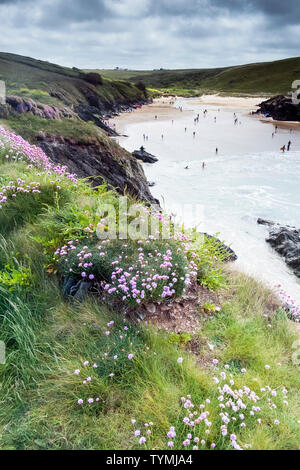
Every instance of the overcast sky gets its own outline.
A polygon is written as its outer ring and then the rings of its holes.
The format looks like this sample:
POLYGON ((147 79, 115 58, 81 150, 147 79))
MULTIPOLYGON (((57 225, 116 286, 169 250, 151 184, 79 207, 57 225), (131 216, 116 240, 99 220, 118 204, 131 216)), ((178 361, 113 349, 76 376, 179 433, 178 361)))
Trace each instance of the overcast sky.
POLYGON ((82 68, 114 68, 115 66, 140 69, 167 68, 195 68, 223 66, 278 59, 300 55, 300 0, 39 0, 0 0, 0 51, 16 53, 41 59, 64 65, 82 68))

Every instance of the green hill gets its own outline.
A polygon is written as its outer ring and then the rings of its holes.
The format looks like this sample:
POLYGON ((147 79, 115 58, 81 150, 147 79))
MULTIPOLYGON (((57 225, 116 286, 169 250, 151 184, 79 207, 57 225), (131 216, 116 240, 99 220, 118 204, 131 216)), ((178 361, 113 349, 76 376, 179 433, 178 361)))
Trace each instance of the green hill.
POLYGON ((103 79, 101 84, 97 85, 87 82, 85 78, 86 74, 77 69, 73 69, 30 58, 8 53, 0 53, 0 79, 5 81, 8 94, 31 98, 37 101, 48 104, 54 104, 62 103, 69 106, 83 102, 88 104, 90 93, 94 94, 99 100, 99 104, 108 109, 113 105, 121 102, 138 100, 144 97, 143 93, 131 83, 125 83, 117 80, 103 79))
POLYGON ((175 93, 188 94, 195 95, 205 93, 215 93, 246 95, 268 95, 285 94, 291 91, 291 86, 293 81, 300 78, 300 57, 296 57, 272 62, 257 63, 238 66, 210 69, 170 70, 144 71, 98 70, 102 75, 111 78, 123 79, 133 82, 141 80, 150 88, 165 90, 175 93))

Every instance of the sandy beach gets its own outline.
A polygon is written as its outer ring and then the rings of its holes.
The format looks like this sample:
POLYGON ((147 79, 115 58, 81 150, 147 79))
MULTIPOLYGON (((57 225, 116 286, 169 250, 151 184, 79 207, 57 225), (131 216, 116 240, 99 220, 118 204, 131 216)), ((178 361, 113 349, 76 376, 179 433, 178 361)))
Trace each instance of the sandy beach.
POLYGON ((260 114, 259 116, 258 114, 257 116, 262 123, 272 124, 277 127, 283 129, 287 129, 300 130, 300 122, 294 121, 282 121, 274 120, 271 118, 265 118, 267 117, 261 118, 260 114))
POLYGON ((181 111, 179 108, 172 106, 176 99, 175 97, 164 97, 153 100, 153 103, 141 107, 132 112, 124 113, 121 114, 112 120, 110 121, 117 126, 115 128, 118 133, 123 134, 126 126, 132 124, 145 122, 156 119, 155 118, 157 115, 157 121, 164 121, 172 119, 177 119, 181 117, 185 117, 190 115, 194 112, 185 110, 181 111))
POLYGON ((247 110, 255 110, 259 104, 268 98, 263 96, 251 97, 230 97, 222 96, 215 94, 212 95, 203 95, 194 101, 195 104, 200 105, 211 105, 223 107, 237 108, 247 110))
MULTIPOLYGON (((153 100, 153 103, 141 107, 133 112, 123 113, 109 122, 115 126, 116 131, 123 135, 126 126, 128 125, 145 122, 152 120, 157 116, 157 121, 163 121, 187 117, 194 112, 191 110, 183 109, 181 112, 179 108, 182 98, 178 97, 162 97, 153 100), (174 102, 176 102, 178 106, 174 107, 174 102)), ((196 106, 207 105, 238 109, 242 112, 249 113, 256 110, 259 103, 266 99, 266 97, 225 97, 217 95, 204 95, 196 99, 193 98, 193 102, 196 106)))
MULTIPOLYGON (((179 108, 182 98, 178 97, 162 97, 153 100, 153 103, 141 107, 133 112, 123 113, 109 122, 115 126, 117 133, 124 134, 127 125, 152 121, 157 116, 157 122, 188 117, 192 115, 194 111, 183 108, 181 112, 179 108), (174 102, 178 105, 174 108, 174 102)), ((203 95, 197 99, 193 98, 192 101, 195 106, 207 105, 208 106, 216 106, 222 108, 233 108, 244 114, 251 114, 252 111, 256 111, 260 103, 269 98, 265 96, 251 97, 226 97, 215 94, 213 95, 203 95)), ((260 114, 251 116, 255 119, 259 119, 263 124, 271 124, 282 129, 287 129, 300 130, 300 122, 288 121, 279 121, 264 117, 260 114)))

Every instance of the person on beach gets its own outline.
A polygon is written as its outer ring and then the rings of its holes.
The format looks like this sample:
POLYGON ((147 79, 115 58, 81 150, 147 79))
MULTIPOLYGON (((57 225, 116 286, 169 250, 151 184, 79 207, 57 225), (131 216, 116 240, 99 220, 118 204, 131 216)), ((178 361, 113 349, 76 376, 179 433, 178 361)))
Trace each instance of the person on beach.
POLYGON ((216 154, 218 154, 218 148, 216 148, 216 154))
POLYGON ((196 133, 197 132, 193 131, 193 138, 195 138, 196 133))
POLYGON ((161 137, 162 141, 164 139, 164 135, 162 133, 161 137))
POLYGON ((202 169, 206 169, 205 168, 206 165, 204 161, 202 164, 202 169))
POLYGON ((274 131, 272 134, 272 138, 274 138, 274 131))
POLYGON ((279 149, 284 153, 286 148, 285 144, 284 146, 279 149))
POLYGON ((290 139, 287 146, 287 151, 291 150, 290 149, 291 143, 290 139))
POLYGON ((186 133, 187 129, 185 126, 185 131, 186 133))

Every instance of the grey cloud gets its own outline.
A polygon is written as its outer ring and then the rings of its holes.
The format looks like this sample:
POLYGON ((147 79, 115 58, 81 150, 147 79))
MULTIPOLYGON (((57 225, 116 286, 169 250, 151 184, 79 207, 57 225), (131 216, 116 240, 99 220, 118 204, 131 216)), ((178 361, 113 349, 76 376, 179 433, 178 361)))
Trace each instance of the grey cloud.
POLYGON ((278 59, 298 54, 297 46, 300 42, 300 0, 247 0, 10 0, 0 0, 1 35, 0 40, 0 50, 28 55, 66 65, 91 68, 117 66, 135 68, 153 68, 160 67, 177 68, 222 66, 254 61, 278 59))

